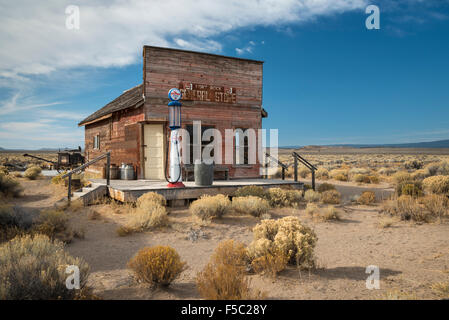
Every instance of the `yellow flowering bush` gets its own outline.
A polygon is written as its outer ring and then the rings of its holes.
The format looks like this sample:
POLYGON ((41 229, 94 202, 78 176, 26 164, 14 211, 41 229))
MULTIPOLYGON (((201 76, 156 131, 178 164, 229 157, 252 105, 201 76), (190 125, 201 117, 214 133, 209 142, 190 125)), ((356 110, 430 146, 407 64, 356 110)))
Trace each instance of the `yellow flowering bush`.
POLYGON ((310 228, 302 224, 297 217, 291 216, 276 220, 272 219, 264 220, 253 228, 254 241, 248 247, 248 256, 253 260, 270 253, 277 252, 281 252, 286 255, 288 262, 303 268, 313 268, 315 264, 314 250, 317 239, 315 232, 310 228))

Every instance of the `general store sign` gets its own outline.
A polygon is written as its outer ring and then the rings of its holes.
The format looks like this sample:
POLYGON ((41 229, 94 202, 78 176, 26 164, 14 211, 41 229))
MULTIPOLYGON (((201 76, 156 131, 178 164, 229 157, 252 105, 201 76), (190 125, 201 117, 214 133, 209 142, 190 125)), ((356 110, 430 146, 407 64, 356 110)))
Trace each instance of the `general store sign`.
POLYGON ((229 87, 208 85, 204 84, 197 84, 184 82, 180 82, 179 88, 182 94, 182 100, 188 100, 201 101, 223 103, 228 103, 232 104, 236 103, 236 92, 235 88, 229 87))

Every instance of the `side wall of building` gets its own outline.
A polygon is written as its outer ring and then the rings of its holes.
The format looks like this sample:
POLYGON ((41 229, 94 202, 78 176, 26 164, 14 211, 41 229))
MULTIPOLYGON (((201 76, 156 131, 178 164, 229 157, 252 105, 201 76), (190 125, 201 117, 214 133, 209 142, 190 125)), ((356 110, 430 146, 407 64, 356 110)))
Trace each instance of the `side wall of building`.
MULTIPOLYGON (((106 119, 85 125, 85 150, 89 161, 108 151, 111 151, 111 164, 115 164, 119 166, 123 163, 134 165, 135 172, 139 175, 141 160, 141 126, 140 122, 144 120, 143 107, 130 109, 112 113, 112 116, 106 119), (94 137, 99 134, 100 148, 94 149, 94 137)), ((92 174, 104 176, 104 170, 106 161, 103 160, 91 166, 86 171, 92 174)))
MULTIPOLYGON (((262 125, 261 111, 262 101, 263 62, 261 62, 230 58, 212 55, 150 47, 144 47, 144 84, 145 102, 144 111, 146 120, 166 120, 168 115, 167 100, 167 93, 170 88, 179 87, 181 83, 187 84, 211 86, 224 88, 228 91, 232 90, 235 94, 231 102, 204 101, 209 99, 195 99, 189 100, 183 99, 182 116, 183 125, 190 124, 196 120, 201 120, 203 125, 212 126, 220 130, 224 139, 226 129, 245 128, 260 129, 262 125)), ((254 177, 260 177, 259 169, 260 165, 258 163, 254 165, 241 165, 229 164, 230 176, 235 178, 254 177)), ((223 142, 223 159, 225 154, 225 147, 223 142)))

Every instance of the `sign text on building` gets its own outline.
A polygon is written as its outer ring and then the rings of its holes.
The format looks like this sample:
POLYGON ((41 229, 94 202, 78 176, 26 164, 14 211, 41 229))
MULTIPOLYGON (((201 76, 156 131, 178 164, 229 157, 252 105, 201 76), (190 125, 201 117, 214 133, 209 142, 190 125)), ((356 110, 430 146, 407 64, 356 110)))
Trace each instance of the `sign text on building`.
POLYGON ((196 84, 185 82, 181 82, 179 85, 179 89, 182 91, 182 100, 191 100, 212 102, 225 103, 236 103, 236 92, 235 88, 229 87, 228 88, 221 86, 215 86, 203 84, 196 84))

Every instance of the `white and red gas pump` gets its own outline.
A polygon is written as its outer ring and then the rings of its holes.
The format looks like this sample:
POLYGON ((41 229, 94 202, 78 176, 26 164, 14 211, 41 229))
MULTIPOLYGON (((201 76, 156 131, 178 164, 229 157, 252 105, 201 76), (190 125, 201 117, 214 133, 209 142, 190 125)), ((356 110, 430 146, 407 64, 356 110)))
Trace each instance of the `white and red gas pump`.
MULTIPOLYGON (((180 141, 179 138, 179 130, 181 127, 181 109, 182 103, 179 101, 182 97, 182 92, 177 88, 171 88, 168 93, 168 98, 171 100, 168 104, 169 112, 169 119, 170 137, 169 152, 170 150, 169 159, 169 177, 167 177, 165 169, 165 177, 168 183, 167 187, 171 188, 175 188, 186 187, 182 182, 181 159, 179 148, 180 141)), ((166 163, 168 159, 166 156, 166 163)))

